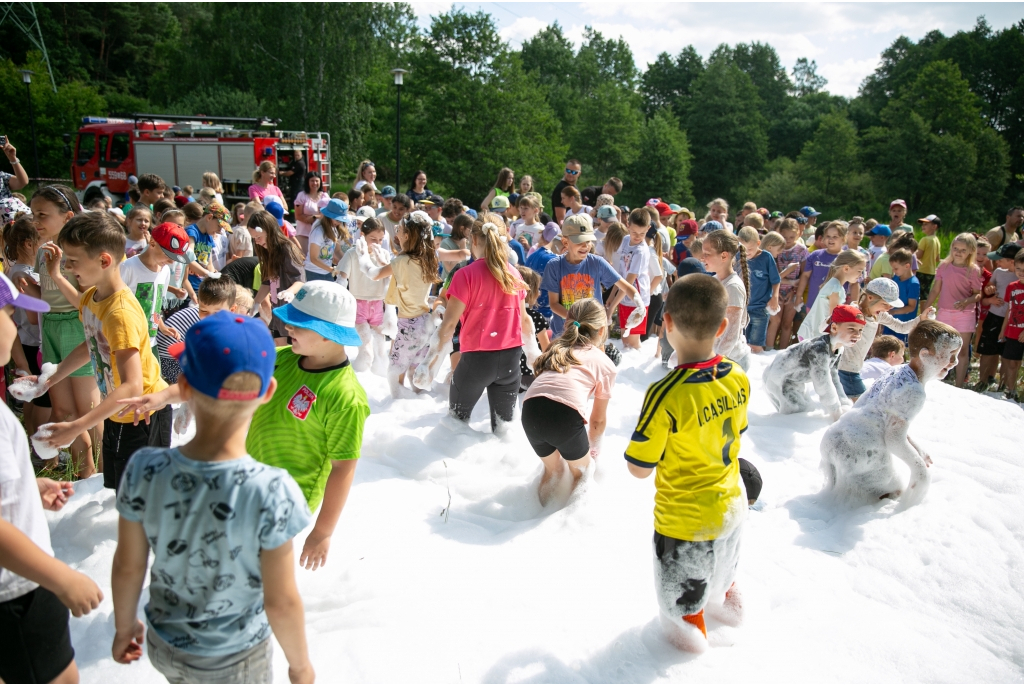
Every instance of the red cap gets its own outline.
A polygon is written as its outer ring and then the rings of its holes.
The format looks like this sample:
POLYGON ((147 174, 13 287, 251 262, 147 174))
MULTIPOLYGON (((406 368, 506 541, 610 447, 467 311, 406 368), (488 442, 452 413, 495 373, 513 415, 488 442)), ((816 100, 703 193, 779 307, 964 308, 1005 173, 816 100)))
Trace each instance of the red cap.
POLYGON ((184 228, 174 222, 164 222, 152 229, 151 234, 154 240, 168 257, 174 261, 180 263, 187 264, 191 261, 188 256, 190 243, 189 238, 184 228))
POLYGON ((838 324, 850 322, 857 323, 862 325, 866 325, 866 320, 862 312, 858 307, 850 305, 839 305, 833 310, 824 330, 824 332, 828 333, 832 324, 838 324))
POLYGON ((660 201, 653 205, 658 212, 661 217, 671 216, 675 213, 667 203, 660 201))
POLYGON ((688 236, 696 235, 698 233, 699 229, 697 222, 692 219, 685 219, 686 220, 677 221, 676 231, 677 229, 677 235, 688 236))

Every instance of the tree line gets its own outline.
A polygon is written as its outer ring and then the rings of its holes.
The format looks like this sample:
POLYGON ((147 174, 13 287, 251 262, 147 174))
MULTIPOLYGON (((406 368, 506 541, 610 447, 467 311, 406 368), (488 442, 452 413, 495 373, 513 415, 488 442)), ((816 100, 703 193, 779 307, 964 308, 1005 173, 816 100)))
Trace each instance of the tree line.
POLYGON ((612 175, 624 179, 623 204, 639 204, 653 194, 688 206, 718 197, 786 210, 809 204, 832 215, 884 215, 890 199, 902 197, 913 213, 935 213, 963 227, 989 226, 1024 197, 1024 25, 994 31, 981 16, 972 29, 947 36, 934 30, 917 42, 901 36, 881 54, 881 63, 853 99, 831 94, 812 60, 801 59, 788 69, 770 44, 757 41, 717 47, 705 60, 689 45, 674 56, 664 52, 644 70, 638 67, 627 44, 588 28, 577 50, 556 22, 514 49, 501 39, 491 15, 454 9, 434 17, 428 29, 418 29, 411 7, 401 3, 112 3, 39 3, 35 5, 59 89, 53 93, 40 57, 26 37, 8 31, 0 48, 0 90, 4 103, 2 125, 27 159, 30 148, 29 122, 19 68, 37 72, 31 88, 44 175, 67 176, 62 134, 76 131, 84 114, 147 112, 281 118, 283 128, 330 132, 338 182, 349 181, 360 159, 374 160, 381 183, 394 182, 396 94, 390 68, 409 69, 402 92, 402 191, 417 168, 427 170, 432 190, 476 204, 487 193, 503 165, 532 176, 541 191, 554 187, 569 156, 583 161, 582 184, 599 184, 612 175))

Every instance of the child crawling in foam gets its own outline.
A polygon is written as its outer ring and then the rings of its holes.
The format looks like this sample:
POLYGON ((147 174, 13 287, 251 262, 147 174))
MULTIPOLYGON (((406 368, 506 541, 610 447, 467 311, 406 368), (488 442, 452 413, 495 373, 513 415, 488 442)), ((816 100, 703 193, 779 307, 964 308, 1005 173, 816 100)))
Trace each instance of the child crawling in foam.
POLYGON ((909 336, 910 363, 893 369, 877 380, 852 409, 827 429, 821 443, 822 467, 826 474, 826 489, 849 499, 874 501, 902 496, 901 501, 905 507, 923 500, 930 481, 927 468, 931 463, 930 457, 909 438, 908 431, 910 423, 921 410, 925 401, 925 384, 934 379, 941 379, 956 365, 962 339, 955 329, 941 322, 927 320, 919 323, 909 336), (909 483, 904 490, 893 466, 893 455, 905 462, 911 471, 909 483))
POLYGON ((836 420, 852 405, 843 388, 838 373, 838 365, 844 347, 857 344, 867 321, 859 308, 849 305, 839 305, 833 309, 824 333, 818 337, 807 339, 780 352, 765 370, 763 376, 765 390, 773 404, 780 413, 787 414, 808 411, 812 405, 805 387, 807 381, 811 382, 826 413, 836 420))

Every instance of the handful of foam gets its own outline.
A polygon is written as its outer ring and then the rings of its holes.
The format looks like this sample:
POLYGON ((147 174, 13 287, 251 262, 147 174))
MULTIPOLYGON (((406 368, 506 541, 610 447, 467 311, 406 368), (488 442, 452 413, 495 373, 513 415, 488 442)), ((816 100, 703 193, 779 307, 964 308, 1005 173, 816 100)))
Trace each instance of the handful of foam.
POLYGON ((41 460, 48 460, 58 457, 59 447, 66 447, 70 445, 70 441, 67 445, 61 445, 55 448, 49 444, 48 439, 53 435, 53 423, 47 423, 42 425, 37 429, 36 433, 31 436, 31 440, 34 450, 41 460))
POLYGON ((41 368, 41 372, 35 382, 25 379, 20 379, 13 382, 9 388, 11 395, 20 401, 24 402, 33 400, 43 395, 47 391, 46 384, 49 379, 57 370, 57 365, 50 363, 44 363, 41 368))

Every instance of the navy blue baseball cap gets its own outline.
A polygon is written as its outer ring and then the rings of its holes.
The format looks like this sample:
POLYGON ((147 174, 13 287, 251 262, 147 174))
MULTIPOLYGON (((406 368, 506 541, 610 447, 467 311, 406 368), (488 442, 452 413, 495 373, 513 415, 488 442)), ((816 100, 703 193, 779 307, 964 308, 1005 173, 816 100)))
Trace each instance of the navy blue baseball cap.
POLYGON ((265 324, 260 320, 224 311, 220 311, 202 319, 188 330, 183 341, 171 345, 167 352, 177 360, 189 384, 198 392, 217 399, 239 401, 248 401, 260 397, 266 393, 275 368, 276 353, 274 340, 265 324), (223 389, 225 379, 239 372, 255 373, 260 379, 260 391, 245 392, 223 389))
POLYGON ((397 196, 397 192, 395 188, 390 185, 385 185, 381 191, 382 197, 387 198, 393 198, 397 196))
POLYGON ((723 224, 719 222, 714 220, 710 220, 703 224, 700 229, 700 233, 710 233, 719 230, 724 230, 723 224))
POLYGON ((676 276, 680 278, 684 276, 696 273, 705 274, 707 273, 702 263, 697 259, 693 257, 688 257, 688 258, 681 260, 676 270, 676 276))
POLYGON ((814 216, 818 216, 822 213, 815 211, 814 207, 805 206, 800 209, 800 213, 809 218, 814 216))

